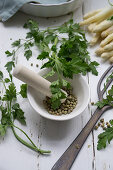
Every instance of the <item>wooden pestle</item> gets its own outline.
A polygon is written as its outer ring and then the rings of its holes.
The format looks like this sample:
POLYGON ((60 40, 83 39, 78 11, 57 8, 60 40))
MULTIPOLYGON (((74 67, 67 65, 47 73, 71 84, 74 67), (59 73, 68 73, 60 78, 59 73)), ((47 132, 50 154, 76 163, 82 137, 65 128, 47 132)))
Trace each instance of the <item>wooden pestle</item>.
MULTIPOLYGON (((32 87, 46 96, 50 97, 52 96, 50 88, 51 82, 50 82, 44 78, 40 76, 40 75, 33 71, 29 69, 24 66, 19 64, 20 65, 18 65, 14 68, 13 73, 14 77, 15 77, 27 84, 32 87)), ((62 99, 61 102, 64 102, 65 100, 66 99, 62 99)), ((66 92, 62 90, 66 95, 67 97, 67 93, 66 92)))

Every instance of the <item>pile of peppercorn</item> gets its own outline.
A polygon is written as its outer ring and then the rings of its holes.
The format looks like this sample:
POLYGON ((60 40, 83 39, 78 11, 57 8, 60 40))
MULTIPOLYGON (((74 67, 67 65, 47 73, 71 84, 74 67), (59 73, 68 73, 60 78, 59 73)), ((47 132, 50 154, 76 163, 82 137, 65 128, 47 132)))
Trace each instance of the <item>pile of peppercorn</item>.
POLYGON ((60 107, 58 109, 54 110, 51 106, 51 99, 48 97, 45 98, 47 99, 43 101, 43 102, 45 106, 45 107, 50 114, 54 115, 58 115, 59 116, 65 114, 63 115, 70 114, 76 106, 77 104, 77 99, 74 95, 73 97, 72 90, 72 89, 69 90, 64 90, 66 91, 68 95, 64 103, 61 103, 60 107))
POLYGON ((105 122, 104 119, 104 118, 100 119, 100 123, 99 121, 98 124, 93 128, 96 130, 100 127, 102 127, 103 130, 106 130, 106 128, 110 128, 111 126, 109 122, 105 122))

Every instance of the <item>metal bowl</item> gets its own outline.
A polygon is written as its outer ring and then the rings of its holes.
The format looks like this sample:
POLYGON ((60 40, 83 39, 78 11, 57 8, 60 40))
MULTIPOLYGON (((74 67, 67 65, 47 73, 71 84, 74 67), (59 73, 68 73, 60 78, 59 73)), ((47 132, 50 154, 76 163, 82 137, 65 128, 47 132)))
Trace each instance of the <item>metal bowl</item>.
POLYGON ((71 0, 69 1, 64 3, 54 4, 46 4, 30 3, 24 4, 22 8, 21 7, 21 11, 23 11, 25 13, 36 16, 43 17, 55 17, 64 15, 69 13, 73 11, 79 7, 83 1, 84 0, 71 0))

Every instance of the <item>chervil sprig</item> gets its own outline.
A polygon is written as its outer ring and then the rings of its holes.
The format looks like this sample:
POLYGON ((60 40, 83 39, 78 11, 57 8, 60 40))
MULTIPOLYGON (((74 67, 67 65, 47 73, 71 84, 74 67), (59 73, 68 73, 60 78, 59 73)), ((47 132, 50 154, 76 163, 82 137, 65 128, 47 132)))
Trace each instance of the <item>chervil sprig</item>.
MULTIPOLYGON (((100 150, 104 148, 106 148, 107 144, 111 144, 110 143, 113 138, 113 120, 110 120, 109 123, 110 123, 110 127, 105 128, 103 133, 99 134, 98 137, 98 142, 97 149, 100 150)), ((101 108, 105 106, 105 105, 109 105, 113 106, 113 84, 109 90, 106 89, 106 86, 109 80, 113 79, 113 73, 109 74, 111 75, 106 79, 105 85, 104 83, 104 88, 106 92, 106 96, 105 97, 102 101, 99 101, 95 104, 100 108, 101 108)))
MULTIPOLYGON (((24 98, 28 97, 27 96, 27 86, 26 84, 22 84, 20 87, 20 91, 18 92, 17 93, 16 87, 12 80, 12 77, 6 78, 5 79, 1 70, 0 72, 0 83, 2 83, 4 88, 4 94, 0 96, 0 110, 2 117, 1 115, 0 132, 0 136, 5 136, 8 128, 11 128, 13 133, 17 140, 29 148, 33 150, 42 154, 49 153, 51 152, 49 151, 45 151, 37 148, 37 147, 27 134, 21 129, 18 127, 14 125, 14 121, 17 120, 21 123, 21 124, 26 125, 26 120, 24 115, 24 111, 21 108, 19 104, 18 102, 17 104, 17 95, 19 95, 19 94, 24 98), (27 142, 20 137, 19 136, 16 131, 15 128, 19 130, 26 136, 30 143, 27 142)), ((6 69, 7 69, 9 73, 9 77, 11 74, 12 66, 15 64, 11 63, 11 62, 6 64, 6 69)))
POLYGON ((52 82, 51 88, 52 96, 51 101, 53 110, 59 107, 61 103, 61 99, 67 96, 61 91, 61 88, 63 88, 63 81, 64 81, 63 77, 71 78, 72 80, 73 76, 73 75, 81 73, 85 76, 87 72, 91 72, 96 75, 98 74, 96 67, 99 64, 96 62, 91 62, 89 54, 87 50, 88 45, 87 40, 86 40, 84 31, 82 30, 81 29, 78 23, 74 23, 72 18, 71 20, 58 27, 52 28, 48 28, 43 30, 39 29, 38 24, 38 23, 32 20, 28 20, 28 21, 25 25, 24 23, 24 28, 29 30, 29 31, 26 36, 25 40, 21 39, 17 40, 11 44, 13 45, 11 46, 18 48, 12 52, 6 51, 7 56, 15 58, 16 52, 17 51, 18 51, 20 47, 24 46, 24 56, 25 56, 27 60, 32 56, 32 52, 31 47, 33 46, 37 46, 38 50, 40 51, 40 55, 36 56, 38 60, 42 60, 45 62, 44 63, 41 68, 50 68, 50 72, 46 75, 45 74, 46 79, 49 76, 54 76, 54 74, 57 74, 57 87, 53 88, 53 86, 55 82, 52 82), (54 89, 57 88, 57 91, 54 89))

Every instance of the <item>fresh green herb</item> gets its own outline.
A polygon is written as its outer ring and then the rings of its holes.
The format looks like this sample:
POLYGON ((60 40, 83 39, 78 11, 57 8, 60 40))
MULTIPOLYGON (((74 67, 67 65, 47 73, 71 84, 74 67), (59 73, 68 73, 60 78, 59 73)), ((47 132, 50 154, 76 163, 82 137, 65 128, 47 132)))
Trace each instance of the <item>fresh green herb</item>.
POLYGON ((0 72, 0 80, 4 79, 3 78, 3 74, 1 70, 0 72))
POLYGON ((113 16, 112 16, 107 19, 108 20, 113 20, 113 16))
POLYGON ((51 68, 51 71, 45 76, 52 76, 56 73, 57 73, 58 79, 57 81, 53 82, 51 86, 52 98, 51 97, 52 104, 52 108, 55 109, 59 107, 61 103, 60 101, 61 99, 66 97, 60 89, 64 86, 63 81, 61 74, 65 77, 72 78, 74 74, 78 74, 81 73, 85 75, 86 73, 90 71, 94 74, 96 75, 98 74, 95 67, 99 64, 96 62, 91 62, 90 59, 87 49, 87 41, 86 41, 84 32, 81 30, 79 24, 74 24, 72 18, 70 21, 57 28, 53 29, 48 28, 47 30, 39 30, 38 25, 35 21, 30 20, 25 24, 25 28, 27 28, 31 31, 27 34, 27 38, 33 38, 34 42, 42 52, 41 53, 37 58, 37 59, 44 60, 49 60, 43 64, 42 68, 51 68), (65 38, 65 34, 67 34, 67 38, 65 38), (51 48, 50 48, 48 44, 51 44, 51 48), (59 34, 62 34, 62 39, 59 34))
POLYGON ((9 57, 13 55, 13 53, 11 53, 11 52, 7 50, 5 53, 7 56, 8 57, 9 57))
POLYGON ((54 110, 58 108, 59 107, 61 103, 60 104, 60 100, 66 98, 66 96, 61 90, 59 87, 61 86, 61 82, 58 80, 51 83, 51 89, 52 95, 51 99, 52 107, 54 110))
POLYGON ((15 65, 13 61, 8 62, 5 66, 7 71, 10 73, 12 69, 15 65))
MULTIPOLYGON (((21 124, 26 125, 26 121, 25 119, 24 112, 21 108, 19 104, 19 103, 16 102, 17 98, 17 95, 21 94, 22 97, 25 98, 27 97, 27 86, 26 84, 22 84, 20 88, 21 89, 19 93, 17 93, 16 88, 12 80, 12 78, 10 81, 10 77, 8 78, 4 78, 4 76, 2 72, 0 70, 0 84, 1 82, 4 88, 5 93, 4 94, 0 96, 0 109, 1 115, 0 132, 0 136, 5 136, 8 128, 10 127, 11 128, 13 133, 16 138, 16 139, 29 148, 33 150, 42 154, 49 153, 51 152, 49 151, 45 151, 37 148, 37 147, 29 137, 23 130, 18 127, 14 125, 14 121, 17 120, 21 123, 21 124), (15 128, 19 130, 26 136, 30 143, 27 142, 17 135, 15 128)), ((8 72, 9 72, 9 76, 11 75, 12 66, 14 66, 14 63, 12 62, 8 62, 5 66, 8 72)))
POLYGON ((5 83, 9 83, 10 81, 10 79, 9 78, 5 78, 4 82, 5 80, 5 83))
POLYGON ((20 39, 12 43, 13 48, 14 47, 18 47, 20 44, 20 39))
POLYGON ((24 56, 25 56, 28 61, 29 59, 32 55, 32 51, 30 50, 26 50, 24 54, 24 56))
MULTIPOLYGON (((98 135, 98 142, 97 149, 100 150, 104 148, 106 148, 108 142, 110 145, 110 143, 113 138, 113 120, 110 120, 108 124, 107 122, 107 127, 103 128, 104 132, 98 135)), ((112 84, 111 88, 107 91, 106 86, 109 80, 112 79, 113 79, 113 73, 111 73, 111 74, 107 79, 105 84, 104 85, 104 90, 108 92, 106 92, 106 98, 105 98, 101 101, 99 101, 95 104, 100 108, 101 108, 106 105, 110 105, 113 106, 113 86, 112 84)))
POLYGON ((19 93, 20 93, 23 98, 27 98, 27 84, 23 84, 19 87, 21 87, 21 89, 19 93))
POLYGON ((99 135, 98 136, 98 140, 99 138, 98 142, 97 149, 100 150, 104 148, 106 148, 108 142, 109 145, 110 143, 113 138, 113 120, 111 120, 110 123, 111 126, 106 128, 104 132, 99 135))
POLYGON ((113 106, 113 84, 111 87, 107 92, 106 87, 106 85, 110 79, 113 79, 113 73, 111 73, 111 74, 107 79, 105 84, 104 85, 104 90, 106 90, 106 99, 105 97, 102 101, 98 101, 95 105, 96 105, 100 108, 101 108, 106 105, 110 105, 113 106))
MULTIPOLYGON (((29 29, 29 31, 26 36, 25 40, 21 39, 15 41, 12 45, 17 48, 11 53, 13 58, 14 60, 17 51, 18 51, 20 47, 24 46, 24 51, 25 49, 24 55, 28 61, 31 56, 32 56, 32 52, 31 47, 35 45, 36 46, 37 46, 40 51, 40 55, 38 55, 37 59, 42 60, 44 60, 44 63, 41 68, 50 68, 50 72, 44 77, 53 76, 56 72, 57 78, 57 80, 58 81, 52 83, 51 87, 52 97, 51 102, 52 100, 52 108, 55 109, 59 107, 61 103, 61 99, 66 97, 64 93, 60 90, 64 85, 64 81, 62 77, 73 78, 74 74, 78 74, 81 73, 85 76, 87 72, 92 72, 92 74, 97 75, 98 75, 98 73, 95 66, 99 66, 97 62, 91 62, 89 54, 87 50, 88 45, 87 40, 86 40, 84 31, 82 30, 81 29, 78 23, 74 23, 72 19, 60 26, 53 29, 48 28, 44 30, 40 30, 38 26, 38 23, 32 20, 28 20, 28 21, 24 26, 24 28, 29 29), (53 84, 57 82, 57 86, 53 84), (54 89, 56 88, 57 90, 54 89)), ((7 55, 10 55, 10 53, 7 53, 7 55)))

